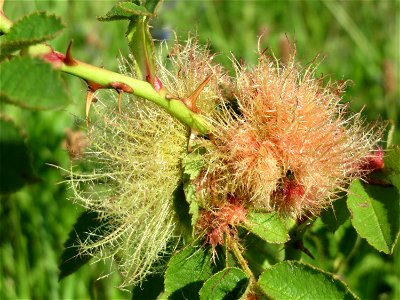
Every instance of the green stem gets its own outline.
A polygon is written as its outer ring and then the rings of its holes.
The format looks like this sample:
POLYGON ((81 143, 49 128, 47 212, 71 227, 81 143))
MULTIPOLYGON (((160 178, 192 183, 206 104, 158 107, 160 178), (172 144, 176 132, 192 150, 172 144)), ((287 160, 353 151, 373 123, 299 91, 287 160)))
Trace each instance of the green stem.
POLYGON ((250 284, 255 282, 254 274, 253 273, 249 267, 246 260, 245 259, 242 255, 237 243, 236 242, 232 242, 231 245, 232 248, 231 249, 243 270, 245 272, 249 279, 250 280, 250 284))
POLYGON ((75 64, 71 65, 68 65, 62 62, 58 68, 64 72, 81 78, 87 81, 95 83, 105 87, 111 87, 113 83, 121 83, 126 85, 133 90, 132 94, 151 101, 161 107, 184 124, 202 133, 207 133, 210 127, 202 116, 193 112, 179 99, 167 99, 167 95, 165 91, 157 92, 149 82, 136 79, 114 72, 101 68, 100 68, 75 60, 75 64))
POLYGON ((249 267, 246 260, 242 255, 237 242, 235 241, 231 241, 230 246, 231 244, 231 249, 236 258, 240 265, 243 270, 248 277, 249 279, 249 283, 245 291, 240 299, 247 299, 250 294, 255 289, 256 285, 256 279, 253 273, 249 267))

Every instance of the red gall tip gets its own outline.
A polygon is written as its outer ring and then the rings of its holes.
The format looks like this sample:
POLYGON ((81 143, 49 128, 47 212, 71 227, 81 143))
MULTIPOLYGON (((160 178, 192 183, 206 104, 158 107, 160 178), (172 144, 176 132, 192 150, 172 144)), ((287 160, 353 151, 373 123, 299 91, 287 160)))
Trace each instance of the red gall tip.
POLYGON ((291 206, 299 199, 303 197, 305 193, 303 185, 300 184, 294 180, 292 180, 285 178, 283 182, 282 192, 284 200, 286 201, 286 206, 291 206))
POLYGON ((370 153, 365 157, 365 161, 361 164, 361 169, 369 171, 380 170, 384 169, 384 155, 383 150, 381 147, 377 147, 379 148, 377 149, 371 153, 370 153))
POLYGON ((221 224, 225 226, 232 225, 230 226, 235 226, 246 221, 247 210, 246 210, 237 198, 231 198, 227 200, 231 203, 224 206, 218 211, 217 216, 220 220, 221 224))
MULTIPOLYGON (((201 233, 203 230, 206 232, 205 237, 206 243, 212 246, 213 250, 217 245, 224 245, 224 235, 229 236, 233 238, 237 235, 236 226, 246 221, 246 217, 247 211, 241 204, 237 203, 229 203, 217 208, 212 212, 208 211, 202 213, 196 226, 198 227, 201 233)), ((236 202, 239 200, 233 200, 236 202)))

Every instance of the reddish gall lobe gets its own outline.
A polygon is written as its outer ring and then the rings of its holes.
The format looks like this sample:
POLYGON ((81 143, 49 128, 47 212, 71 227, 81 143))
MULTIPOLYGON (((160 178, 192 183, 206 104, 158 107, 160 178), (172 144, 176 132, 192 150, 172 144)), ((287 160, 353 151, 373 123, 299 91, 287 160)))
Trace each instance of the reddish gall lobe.
POLYGON ((304 187, 300 184, 298 183, 294 180, 290 180, 284 179, 283 189, 282 189, 285 200, 289 203, 293 203, 298 199, 304 196, 304 187))
POLYGON ((384 158, 383 149, 380 147, 371 153, 373 154, 369 154, 365 157, 365 161, 362 163, 361 168, 365 170, 371 171, 376 170, 382 170, 384 167, 384 161, 383 156, 384 158))
POLYGON ((378 170, 383 169, 384 165, 383 155, 383 151, 381 147, 379 147, 375 152, 375 156, 370 159, 369 161, 369 165, 371 169, 378 170))
POLYGON ((214 248, 218 245, 223 245, 224 241, 223 240, 223 235, 220 229, 218 228, 213 228, 208 234, 208 241, 210 245, 214 248))
POLYGON ((230 204, 229 204, 220 209, 218 213, 218 217, 225 226, 230 225, 237 225, 246 221, 246 217, 247 211, 242 205, 230 204))

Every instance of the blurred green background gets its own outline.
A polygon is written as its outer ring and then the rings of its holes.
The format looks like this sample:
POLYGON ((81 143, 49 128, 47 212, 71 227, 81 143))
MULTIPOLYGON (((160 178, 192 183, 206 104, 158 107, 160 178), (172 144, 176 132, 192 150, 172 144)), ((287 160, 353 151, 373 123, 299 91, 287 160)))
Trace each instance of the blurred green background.
MULTIPOLYGON (((396 126, 395 143, 400 144, 399 125, 400 100, 398 83, 400 62, 400 1, 218 1, 165 1, 158 12, 158 18, 153 21, 153 33, 156 38, 172 41, 175 33, 182 41, 191 33, 197 33, 200 41, 209 45, 212 50, 219 54, 216 59, 230 68, 230 60, 224 56, 232 54, 248 63, 255 63, 257 58, 258 37, 263 34, 259 46, 272 50, 279 59, 286 54, 287 39, 296 41, 297 59, 305 64, 309 63, 317 56, 324 59, 317 69, 317 75, 331 76, 334 80, 352 80, 353 84, 348 87, 344 99, 350 103, 351 110, 357 111, 363 108, 366 118, 371 121, 390 119, 396 126)), ((14 118, 27 134, 34 167, 40 179, 38 183, 27 186, 16 193, 0 198, 0 299, 130 299, 130 294, 116 288, 119 282, 118 274, 112 274, 103 279, 96 279, 110 273, 110 267, 101 263, 87 265, 73 275, 59 282, 57 266, 64 242, 81 209, 71 201, 67 187, 59 170, 47 164, 52 164, 68 168, 71 162, 63 144, 68 128, 76 128, 83 118, 86 86, 80 79, 64 76, 73 102, 63 110, 34 112, 3 104, 0 109, 14 118)), ((128 51, 124 36, 126 22, 100 23, 95 17, 103 15, 113 6, 113 1, 6 1, 4 10, 9 19, 16 20, 33 10, 47 10, 61 16, 66 26, 62 35, 50 43, 59 51, 64 51, 69 41, 73 39, 73 54, 77 59, 117 71, 117 59, 120 54, 127 55, 128 51)), ((326 249, 333 251, 330 244, 336 240, 340 241, 336 248, 348 248, 349 257, 342 266, 327 266, 322 262, 306 261, 325 267, 329 270, 339 270, 351 289, 363 299, 400 299, 400 267, 399 247, 393 256, 387 256, 379 253, 357 238, 348 223, 326 243, 326 249), (352 252, 353 244, 357 243, 357 250, 352 252)), ((332 260, 337 256, 334 252, 325 257, 332 260)), ((322 227, 315 226, 314 232, 325 231, 322 227)))

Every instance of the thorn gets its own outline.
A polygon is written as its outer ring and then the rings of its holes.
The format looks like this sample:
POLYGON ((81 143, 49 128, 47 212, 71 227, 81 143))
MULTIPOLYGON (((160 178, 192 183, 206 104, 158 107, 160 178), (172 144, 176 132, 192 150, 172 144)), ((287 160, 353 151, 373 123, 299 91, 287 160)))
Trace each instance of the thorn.
POLYGON ((89 122, 89 117, 88 117, 91 104, 92 104, 94 97, 95 90, 94 90, 89 86, 88 86, 86 98, 86 112, 85 110, 86 116, 86 124, 88 128, 89 122))
POLYGON ((118 111, 120 115, 121 113, 121 103, 123 92, 122 90, 117 90, 118 94, 118 111))
POLYGON ((121 113, 121 109, 122 95, 124 92, 130 93, 133 93, 133 89, 131 87, 124 83, 120 82, 114 82, 110 83, 111 88, 112 87, 117 91, 118 95, 118 109, 119 113, 121 113))
POLYGON ((194 102, 196 101, 202 90, 203 90, 210 80, 212 76, 213 75, 209 75, 196 89, 188 98, 192 100, 194 102))
POLYGON ((294 248, 298 250, 303 252, 304 253, 312 259, 316 259, 315 258, 309 250, 304 246, 303 241, 299 240, 298 240, 294 242, 294 248))
POLYGON ((103 86, 97 83, 89 81, 87 81, 87 85, 88 85, 87 89, 86 102, 86 123, 87 127, 89 123, 89 119, 88 117, 91 104, 97 102, 97 98, 95 97, 94 96, 95 91, 99 89, 104 88, 103 86))
POLYGON ((72 39, 69 43, 64 60, 63 61, 66 65, 71 66, 77 65, 78 63, 72 57, 71 53, 72 43, 72 39))
POLYGON ((196 89, 190 96, 182 100, 186 106, 192 110, 194 112, 196 112, 200 110, 196 107, 196 103, 197 99, 202 91, 208 83, 210 80, 212 76, 212 74, 206 77, 206 78, 196 89))

